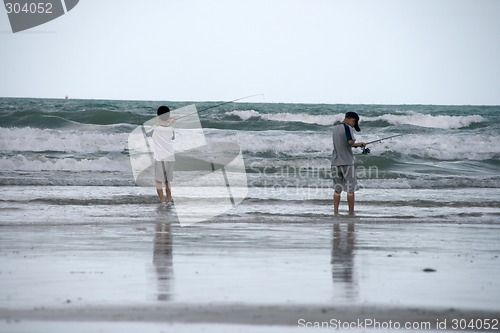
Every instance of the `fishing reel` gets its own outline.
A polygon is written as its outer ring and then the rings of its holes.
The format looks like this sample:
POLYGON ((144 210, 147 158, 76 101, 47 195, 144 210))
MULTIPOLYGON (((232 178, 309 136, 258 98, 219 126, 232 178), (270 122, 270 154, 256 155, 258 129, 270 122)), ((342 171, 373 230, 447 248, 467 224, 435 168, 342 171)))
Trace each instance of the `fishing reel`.
POLYGON ((365 147, 362 147, 362 154, 367 155, 371 153, 370 149, 366 147, 366 145, 375 143, 383 141, 389 139, 405 135, 406 134, 397 134, 399 135, 395 135, 391 136, 376 140, 368 142, 365 143, 365 147))

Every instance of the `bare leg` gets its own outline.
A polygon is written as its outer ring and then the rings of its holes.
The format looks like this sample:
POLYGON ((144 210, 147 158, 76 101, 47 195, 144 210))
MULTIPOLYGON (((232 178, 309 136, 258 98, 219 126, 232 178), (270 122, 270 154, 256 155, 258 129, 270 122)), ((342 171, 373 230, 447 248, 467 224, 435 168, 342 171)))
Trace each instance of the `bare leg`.
POLYGON ((167 202, 172 201, 172 198, 170 185, 168 181, 165 182, 166 186, 166 190, 167 202))
POLYGON ((341 198, 341 192, 334 192, 334 214, 337 215, 339 214, 339 206, 341 198))
POLYGON ((156 187, 157 193, 160 199, 160 202, 163 203, 165 202, 165 200, 162 189, 162 183, 160 182, 156 182, 156 187))
POLYGON ((347 194, 347 198, 349 209, 349 215, 355 215, 354 210, 355 197, 354 192, 348 192, 347 194))

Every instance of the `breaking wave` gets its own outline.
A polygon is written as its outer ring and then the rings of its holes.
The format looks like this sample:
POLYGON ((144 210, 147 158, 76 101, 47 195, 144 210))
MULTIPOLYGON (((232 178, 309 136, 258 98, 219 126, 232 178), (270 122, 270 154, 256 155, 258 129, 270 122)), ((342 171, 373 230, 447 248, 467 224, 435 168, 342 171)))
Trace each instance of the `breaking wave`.
MULTIPOLYGON (((386 114, 378 116, 360 116, 361 122, 371 122, 382 121, 389 125, 411 125, 420 127, 450 129, 466 128, 472 124, 484 122, 486 119, 479 115, 456 116, 444 115, 435 115, 425 114, 409 111, 404 114, 386 114)), ((236 116, 245 121, 251 120, 253 118, 281 122, 298 122, 308 124, 314 124, 326 126, 330 126, 343 120, 345 114, 341 113, 330 115, 314 115, 303 113, 274 113, 276 114, 263 113, 253 110, 236 110, 225 113, 229 116, 236 116)))

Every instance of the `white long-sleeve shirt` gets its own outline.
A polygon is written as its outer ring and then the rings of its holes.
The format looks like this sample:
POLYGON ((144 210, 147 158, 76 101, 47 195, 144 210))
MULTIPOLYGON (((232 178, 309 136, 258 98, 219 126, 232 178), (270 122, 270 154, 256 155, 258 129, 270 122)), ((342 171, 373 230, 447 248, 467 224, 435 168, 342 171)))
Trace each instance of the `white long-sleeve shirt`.
POLYGON ((157 161, 175 161, 174 147, 172 142, 174 133, 173 127, 160 126, 155 129, 153 133, 152 138, 154 145, 154 159, 157 161))

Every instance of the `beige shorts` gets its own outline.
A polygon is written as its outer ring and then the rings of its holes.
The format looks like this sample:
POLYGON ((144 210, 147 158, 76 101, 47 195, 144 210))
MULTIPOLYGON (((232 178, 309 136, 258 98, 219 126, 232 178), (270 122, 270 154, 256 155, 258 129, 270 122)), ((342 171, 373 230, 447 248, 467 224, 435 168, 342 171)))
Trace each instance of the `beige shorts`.
POLYGON ((165 181, 172 182, 173 178, 174 164, 176 162, 170 161, 155 161, 155 181, 158 182, 164 183, 165 181))
POLYGON ((342 166, 332 166, 332 175, 333 181, 334 191, 338 193, 343 191, 352 192, 357 191, 358 187, 356 175, 356 171, 354 165, 344 165, 342 166))

